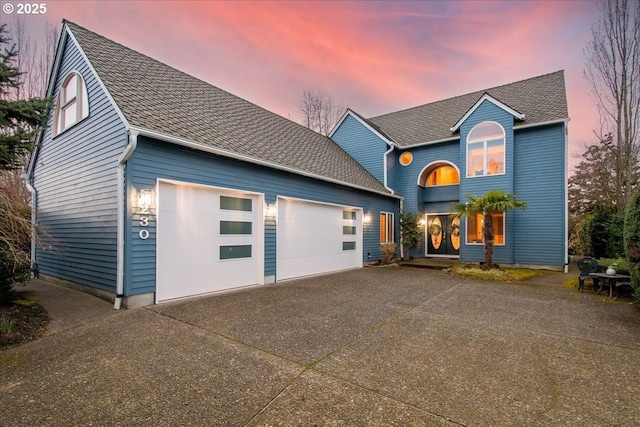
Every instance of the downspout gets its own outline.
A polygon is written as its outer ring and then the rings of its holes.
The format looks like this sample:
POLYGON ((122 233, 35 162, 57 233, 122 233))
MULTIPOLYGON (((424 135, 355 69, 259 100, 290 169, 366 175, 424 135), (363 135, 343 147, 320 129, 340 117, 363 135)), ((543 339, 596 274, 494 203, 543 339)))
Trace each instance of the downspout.
POLYGON ((564 257, 565 261, 564 268, 564 273, 569 273, 569 257, 568 216, 568 142, 567 144, 568 136, 568 119, 565 123, 565 140, 564 147, 565 151, 564 156, 565 157, 564 174, 565 205, 564 207, 565 211, 564 213, 565 221, 564 228, 565 234, 564 238, 565 244, 565 250, 564 257))
MULTIPOLYGON (((384 164, 383 171, 383 185, 392 195, 396 192, 388 186, 388 156, 394 149, 394 145, 390 143, 389 148, 384 154, 383 159, 384 164)), ((400 259, 404 258, 403 249, 403 243, 402 234, 400 234, 400 240, 399 238, 400 246, 400 259)), ((400 215, 403 211, 403 202, 404 198, 400 198, 400 215)))
POLYGON ((36 249, 36 226, 37 218, 36 214, 37 206, 37 194, 36 190, 32 185, 28 174, 22 174, 21 177, 25 182, 26 187, 31 194, 31 225, 32 223, 30 252, 31 258, 31 268, 34 273, 34 278, 37 278, 37 269, 35 249, 36 249))
POLYGON ((114 309, 118 311, 121 307, 122 299, 124 295, 124 255, 125 233, 124 228, 126 215, 125 190, 125 166, 127 161, 133 153, 137 146, 138 132, 128 129, 129 142, 122 154, 118 160, 117 171, 117 264, 117 271, 116 294, 114 302, 114 309))

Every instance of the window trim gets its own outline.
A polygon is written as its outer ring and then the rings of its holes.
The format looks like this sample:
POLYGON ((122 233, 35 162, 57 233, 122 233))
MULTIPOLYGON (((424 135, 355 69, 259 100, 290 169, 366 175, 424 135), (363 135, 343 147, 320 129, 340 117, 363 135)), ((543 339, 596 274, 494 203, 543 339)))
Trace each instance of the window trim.
MULTIPOLYGON (((469 217, 465 217, 465 233, 464 244, 470 246, 484 246, 484 239, 480 242, 469 242, 468 239, 468 223, 469 217)), ((504 238, 503 239, 503 243, 495 243, 494 239, 494 246, 505 246, 507 238, 506 225, 506 216, 505 212, 497 212, 502 214, 503 222, 503 228, 504 233, 503 234, 504 238)), ((482 215, 482 213, 479 214, 482 215)))
MULTIPOLYGON (((446 160, 437 160, 432 162, 431 162, 422 169, 418 175, 418 178, 416 182, 419 187, 426 188, 434 188, 432 187, 428 187, 422 184, 423 176, 427 170, 434 169, 440 166, 448 165, 453 167, 458 173, 460 180, 462 179, 462 175, 458 166, 450 161, 446 160)), ((436 187, 443 187, 456 185, 456 186, 460 185, 460 182, 453 184, 449 184, 438 186, 436 187)), ((426 181, 427 176, 424 180, 426 181)))
POLYGON ((85 82, 80 72, 73 70, 66 75, 58 92, 54 116, 54 136, 60 135, 80 123, 90 115, 87 87, 85 82), (75 77, 76 79, 76 88, 75 95, 70 99, 66 99, 66 94, 70 81, 75 77), (71 108, 75 109, 75 118, 73 122, 65 127, 64 121, 66 112, 71 108))
POLYGON ((475 125, 469 132, 466 139, 466 178, 478 178, 505 175, 506 173, 506 132, 503 126, 499 122, 488 120, 490 121, 484 121, 475 125), (502 148, 503 146, 502 158, 504 167, 501 173, 488 174, 488 142, 498 141, 501 138, 494 138, 490 139, 484 138, 469 139, 476 127, 489 123, 490 123, 497 125, 502 131, 502 148), (475 143, 483 143, 483 173, 480 175, 470 174, 469 145, 475 143))
MULTIPOLYGON (((385 219, 385 241, 380 240, 380 244, 391 243, 395 243, 395 222, 394 213, 381 211, 379 216, 380 220, 384 215, 385 219)), ((382 237, 382 220, 380 223, 380 230, 379 237, 382 237)))

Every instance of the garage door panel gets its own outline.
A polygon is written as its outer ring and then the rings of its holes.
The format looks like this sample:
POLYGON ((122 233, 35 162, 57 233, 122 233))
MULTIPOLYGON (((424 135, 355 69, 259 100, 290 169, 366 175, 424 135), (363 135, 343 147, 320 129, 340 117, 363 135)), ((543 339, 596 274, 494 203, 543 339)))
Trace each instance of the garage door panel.
POLYGON ((362 219, 361 210, 354 208, 281 198, 278 203, 277 244, 277 280, 281 280, 354 268, 362 267, 362 219), (357 212, 356 219, 345 219, 344 210, 357 212), (343 242, 356 242, 355 249, 343 250, 343 242), (355 234, 344 234, 344 226, 355 227, 355 234))
POLYGON ((263 275, 262 268, 261 224, 259 208, 262 204, 260 196, 194 186, 160 183, 159 190, 157 256, 156 300, 159 301, 240 287, 260 283, 263 275), (222 204, 226 207, 237 206, 251 211, 235 211, 231 209, 222 209, 221 197, 228 198, 222 204), (235 221, 242 221, 245 226, 229 225, 235 221))

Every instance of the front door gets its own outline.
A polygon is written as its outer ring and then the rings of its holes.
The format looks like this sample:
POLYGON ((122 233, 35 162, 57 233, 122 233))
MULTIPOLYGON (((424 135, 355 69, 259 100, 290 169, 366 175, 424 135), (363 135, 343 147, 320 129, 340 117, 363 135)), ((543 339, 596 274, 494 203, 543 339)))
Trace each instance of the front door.
POLYGON ((441 214, 437 215, 427 215, 427 232, 425 233, 426 239, 427 255, 459 256, 459 251, 461 238, 460 233, 460 218, 458 217, 446 214, 441 214))

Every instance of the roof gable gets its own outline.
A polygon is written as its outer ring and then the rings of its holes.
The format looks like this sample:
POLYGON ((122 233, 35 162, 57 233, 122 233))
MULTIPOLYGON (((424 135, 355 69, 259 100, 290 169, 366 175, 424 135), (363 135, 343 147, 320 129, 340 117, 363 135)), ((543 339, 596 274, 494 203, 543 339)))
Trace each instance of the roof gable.
POLYGON ((372 123, 384 130, 401 147, 405 147, 454 139, 459 137, 452 132, 452 122, 461 118, 474 107, 485 94, 514 112, 525 115, 524 119, 519 122, 518 126, 532 126, 551 122, 568 120, 568 111, 563 70, 552 73, 443 100, 367 119, 372 123))
POLYGON ((395 145, 393 139, 377 126, 359 114, 352 110, 348 108, 334 127, 331 131, 328 136, 332 138, 334 134, 347 117, 352 117, 366 128, 377 136, 386 143, 390 145, 395 145))
POLYGON ((456 132, 459 128, 473 113, 483 102, 488 101, 512 115, 515 119, 520 120, 524 120, 526 115, 515 110, 503 103, 493 97, 486 92, 458 121, 450 130, 452 132, 456 132))
POLYGON ((245 160, 286 170, 328 181, 389 195, 388 190, 331 139, 252 103, 68 21, 63 21, 129 125, 138 130, 147 130, 168 140, 189 141, 194 148, 201 147, 207 152, 230 153, 245 160))

